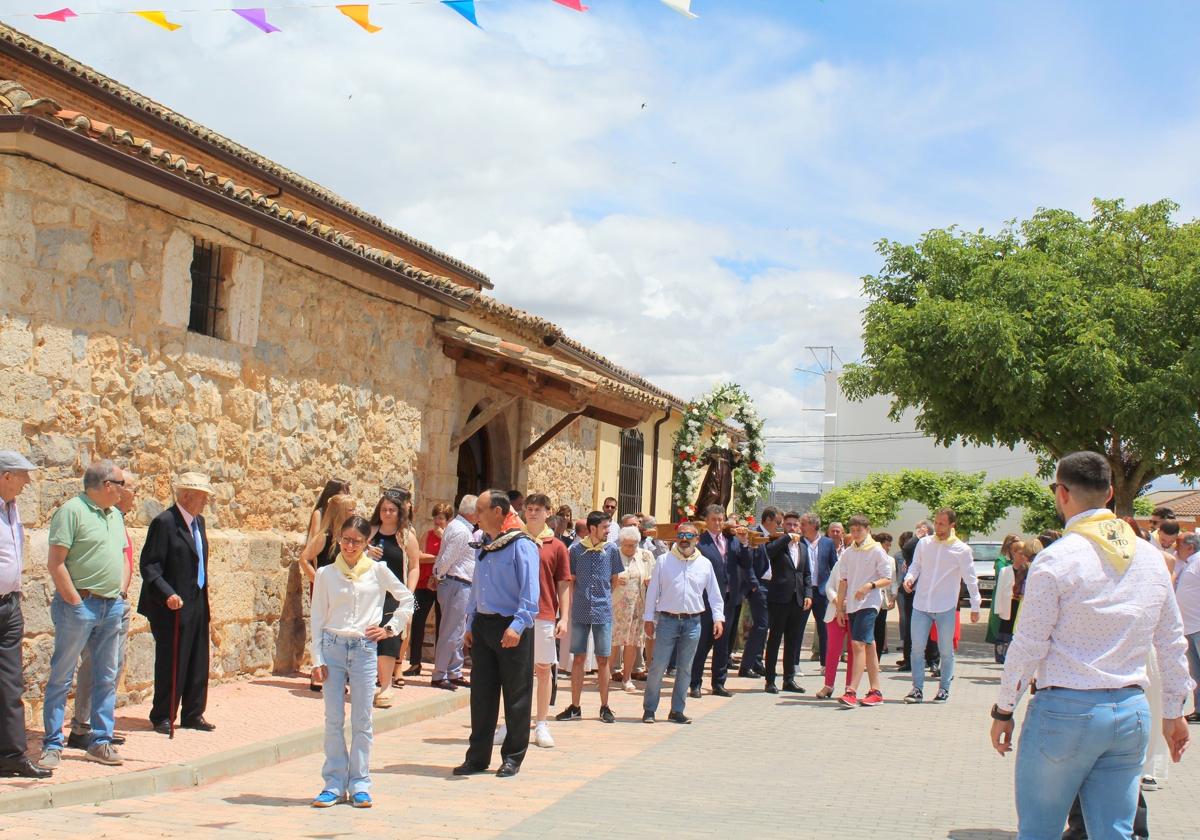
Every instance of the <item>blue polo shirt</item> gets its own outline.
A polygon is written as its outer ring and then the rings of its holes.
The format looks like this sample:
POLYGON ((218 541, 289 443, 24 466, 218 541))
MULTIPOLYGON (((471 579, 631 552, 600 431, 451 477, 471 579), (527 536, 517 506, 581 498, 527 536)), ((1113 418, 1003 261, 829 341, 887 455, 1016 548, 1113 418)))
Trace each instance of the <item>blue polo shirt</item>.
POLYGON ((572 604, 571 621, 576 624, 603 624, 612 622, 612 576, 623 573, 625 568, 616 545, 608 543, 598 549, 586 550, 581 540, 572 546, 569 553, 571 572, 574 579, 574 592, 572 604))

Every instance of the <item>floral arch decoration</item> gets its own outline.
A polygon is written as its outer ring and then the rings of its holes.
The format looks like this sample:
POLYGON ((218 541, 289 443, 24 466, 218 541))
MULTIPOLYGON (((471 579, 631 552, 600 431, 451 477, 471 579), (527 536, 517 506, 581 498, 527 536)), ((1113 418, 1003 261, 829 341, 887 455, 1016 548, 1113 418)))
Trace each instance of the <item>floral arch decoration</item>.
POLYGON ((764 461, 763 422, 749 397, 737 384, 725 383, 688 405, 673 441, 674 472, 672 482, 672 498, 673 518, 677 521, 697 515, 695 504, 700 487, 701 466, 711 452, 724 450, 730 453, 733 463, 733 512, 741 516, 752 516, 756 503, 770 486, 774 476, 773 465, 764 461), (735 421, 744 430, 744 437, 734 441, 726 429, 726 421, 735 421), (716 428, 715 436, 706 448, 702 442, 705 427, 710 425, 716 428))

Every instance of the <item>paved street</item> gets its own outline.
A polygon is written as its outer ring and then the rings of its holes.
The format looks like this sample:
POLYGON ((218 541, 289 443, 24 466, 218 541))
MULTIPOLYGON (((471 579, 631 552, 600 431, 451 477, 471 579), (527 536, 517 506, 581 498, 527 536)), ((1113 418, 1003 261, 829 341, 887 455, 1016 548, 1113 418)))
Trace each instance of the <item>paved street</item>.
MULTIPOLYGON (((441 837, 727 836, 733 830, 752 837, 935 838, 1002 840, 1013 837, 1012 761, 991 753, 986 740, 987 711, 999 671, 980 646, 967 645, 949 706, 906 707, 899 703, 908 682, 893 671, 885 679, 886 706, 848 711, 810 698, 820 683, 814 675, 803 678, 808 696, 764 695, 758 681, 731 679, 732 700, 705 697, 688 705, 696 723, 686 728, 661 722, 651 727, 637 722, 641 696, 614 695, 619 723, 608 727, 593 719, 599 707, 592 687, 584 695, 585 722, 554 725, 557 750, 532 749, 521 776, 507 781, 486 776, 455 780, 448 771, 462 759, 467 731, 466 711, 389 732, 378 739, 374 759, 376 808, 364 812, 341 806, 321 812, 306 807, 320 787, 320 756, 311 756, 203 787, 142 799, 112 801, 94 806, 22 813, 0 819, 0 834, 21 838, 219 836, 226 839, 263 836, 412 838, 441 837), (850 801, 871 803, 851 818, 850 801)), ((1194 837, 1194 791, 1200 778, 1200 755, 1193 754, 1173 769, 1163 790, 1148 794, 1154 838, 1194 837)))

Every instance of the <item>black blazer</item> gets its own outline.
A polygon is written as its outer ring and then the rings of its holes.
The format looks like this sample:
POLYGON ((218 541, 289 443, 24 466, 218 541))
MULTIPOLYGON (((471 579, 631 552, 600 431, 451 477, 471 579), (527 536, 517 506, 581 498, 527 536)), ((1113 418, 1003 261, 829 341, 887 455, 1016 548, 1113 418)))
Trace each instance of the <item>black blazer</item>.
POLYGON ((142 588, 137 611, 152 621, 173 619, 173 612, 166 605, 167 598, 176 593, 184 602, 180 619, 185 620, 200 615, 208 617, 208 582, 211 569, 209 548, 203 516, 197 517, 206 561, 206 586, 202 591, 197 584, 199 561, 192 535, 179 508, 174 505, 152 520, 140 558, 142 588))
POLYGON ((785 535, 766 545, 766 552, 770 561, 772 574, 768 590, 768 603, 785 604, 793 601, 802 607, 804 599, 813 597, 813 580, 809 561, 807 544, 802 538, 799 543, 799 567, 793 567, 788 547, 791 540, 789 535, 785 535))

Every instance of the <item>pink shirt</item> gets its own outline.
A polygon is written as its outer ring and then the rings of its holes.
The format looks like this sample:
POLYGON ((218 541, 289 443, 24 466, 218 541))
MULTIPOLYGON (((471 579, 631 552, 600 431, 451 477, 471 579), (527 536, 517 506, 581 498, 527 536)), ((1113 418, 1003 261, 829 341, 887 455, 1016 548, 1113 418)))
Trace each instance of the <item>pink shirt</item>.
POLYGON ((719 531, 715 533, 710 531, 709 533, 723 558, 726 556, 726 539, 723 533, 719 531))

